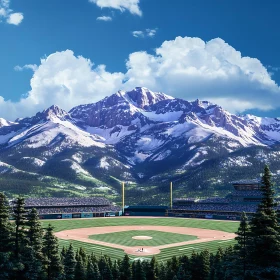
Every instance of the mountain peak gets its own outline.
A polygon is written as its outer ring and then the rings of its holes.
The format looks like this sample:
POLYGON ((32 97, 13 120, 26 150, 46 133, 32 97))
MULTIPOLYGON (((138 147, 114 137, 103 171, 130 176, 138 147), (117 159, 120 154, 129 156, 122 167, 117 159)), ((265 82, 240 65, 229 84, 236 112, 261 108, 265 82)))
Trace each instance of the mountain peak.
POLYGON ((160 101, 174 99, 174 98, 163 93, 158 92, 154 92, 144 87, 135 87, 134 89, 125 93, 134 104, 137 107, 142 108, 140 109, 146 108, 160 101))
POLYGON ((47 109, 42 112, 43 116, 47 118, 48 119, 54 117, 63 118, 69 114, 64 110, 60 108, 60 107, 56 105, 53 105, 51 106, 47 109))
POLYGON ((12 123, 13 125, 13 123, 6 120, 2 118, 0 118, 0 128, 6 126, 10 126, 12 123))

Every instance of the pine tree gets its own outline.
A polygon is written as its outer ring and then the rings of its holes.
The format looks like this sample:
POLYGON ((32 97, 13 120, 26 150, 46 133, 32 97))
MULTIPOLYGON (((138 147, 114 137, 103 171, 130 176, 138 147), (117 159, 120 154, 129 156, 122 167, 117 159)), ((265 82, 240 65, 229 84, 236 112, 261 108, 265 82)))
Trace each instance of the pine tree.
POLYGON ((85 267, 86 267, 87 263, 87 258, 88 260, 87 255, 85 251, 82 247, 80 247, 79 252, 79 254, 85 267))
POLYGON ((89 257, 87 267, 87 278, 85 279, 90 280, 100 280, 101 278, 101 276, 97 265, 96 262, 93 262, 91 257, 89 257))
POLYGON ((54 228, 49 224, 44 235, 43 240, 43 250, 42 250, 45 257, 45 262, 47 274, 47 278, 48 280, 61 279, 63 275, 63 268, 60 257, 57 238, 54 236, 53 231, 54 228))
POLYGON ((158 278, 158 266, 155 256, 153 256, 150 262, 149 264, 148 262, 147 269, 147 279, 152 280, 157 280, 158 278))
POLYGON ((25 224, 26 220, 26 214, 27 212, 24 207, 25 205, 24 198, 20 197, 16 199, 15 205, 13 209, 13 217, 15 221, 15 257, 17 261, 19 259, 19 255, 26 241, 26 233, 24 229, 25 224))
POLYGON ((146 280, 146 276, 144 271, 143 266, 140 260, 138 260, 133 263, 133 265, 134 263, 133 280, 146 280))
POLYGON ((75 253, 72 245, 71 243, 66 253, 66 255, 64 259, 64 265, 65 279, 68 280, 73 280, 75 277, 75 272, 76 266, 77 260, 76 262, 75 253))
POLYGON ((158 278, 161 280, 165 280, 166 278, 166 267, 162 262, 159 266, 159 274, 158 278))
POLYGON ((214 268, 214 279, 223 279, 224 273, 223 261, 224 253, 221 247, 219 247, 214 258, 213 266, 214 268))
POLYGON ((42 262, 44 261, 44 258, 42 250, 43 248, 43 231, 37 210, 34 208, 28 213, 26 225, 28 226, 28 228, 27 235, 30 246, 34 249, 36 256, 37 259, 42 262))
POLYGON ((24 265, 24 269, 21 273, 21 276, 17 279, 34 280, 43 279, 44 277, 42 262, 40 258, 38 258, 36 252, 33 247, 32 247, 28 244, 26 244, 22 253, 21 254, 21 260, 24 265))
POLYGON ((248 259, 248 250, 249 234, 249 230, 248 219, 245 213, 243 212, 241 216, 241 218, 240 225, 236 234, 235 241, 236 239, 237 243, 235 246, 235 250, 237 255, 237 259, 236 260, 235 265, 240 267, 241 265, 241 269, 239 269, 240 273, 242 270, 242 274, 244 278, 245 276, 247 267, 248 259))
POLYGON ((131 267, 128 255, 125 255, 122 261, 121 266, 121 279, 124 280, 130 280, 132 275, 131 267))
POLYGON ((12 251, 13 249, 12 244, 13 228, 9 220, 10 212, 9 202, 8 202, 7 198, 4 194, 0 192, 0 279, 7 279, 10 277, 12 270, 13 265, 12 260, 12 255, 13 255, 12 251))
POLYGON ((115 261, 112 267, 112 271, 113 279, 115 280, 119 280, 120 278, 120 269, 117 261, 115 261))
POLYGON ((85 268, 84 263, 81 256, 79 255, 81 254, 78 254, 77 261, 75 269, 75 280, 86 280, 86 266, 85 268))
POLYGON ((175 257, 177 256, 173 256, 171 259, 170 266, 171 266, 171 270, 174 270, 172 271, 177 272, 179 267, 179 262, 177 258, 175 257))
POLYGON ((63 246, 60 254, 60 258, 63 264, 66 255, 66 251, 67 252, 65 247, 63 246))
POLYGON ((193 250, 190 260, 190 265, 191 275, 192 279, 200 279, 199 276, 200 278, 200 273, 199 266, 200 260, 198 255, 193 250))
POLYGON ((252 265, 258 270, 262 269, 266 269, 273 266, 279 268, 280 268, 280 226, 279 226, 277 213, 274 207, 276 206, 274 199, 274 193, 273 186, 271 180, 271 174, 268 166, 265 166, 264 171, 262 178, 261 185, 261 189, 263 196, 261 203, 259 204, 256 212, 250 222, 250 241, 249 252, 248 256, 250 260, 252 265))
POLYGON ((180 280, 186 280, 186 277, 185 272, 182 265, 181 264, 177 273, 177 279, 180 280))
POLYGON ((209 278, 210 274, 210 254, 208 250, 205 250, 201 252, 199 257, 200 263, 199 267, 200 271, 200 277, 199 279, 203 280, 207 280, 209 278))
POLYGON ((9 220, 9 219, 11 212, 7 198, 4 194, 0 192, 0 253, 3 253, 11 251, 11 249, 12 243, 11 245, 12 239, 13 229, 9 220))

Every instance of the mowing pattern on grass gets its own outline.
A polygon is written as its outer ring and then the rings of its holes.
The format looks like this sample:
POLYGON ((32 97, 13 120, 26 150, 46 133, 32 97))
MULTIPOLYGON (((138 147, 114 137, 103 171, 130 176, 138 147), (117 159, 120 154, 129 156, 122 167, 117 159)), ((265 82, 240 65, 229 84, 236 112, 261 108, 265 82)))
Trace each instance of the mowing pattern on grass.
POLYGON ((131 230, 133 231, 119 232, 115 232, 104 234, 98 234, 89 236, 90 239, 92 239, 106 242, 116 244, 127 246, 157 246, 161 245, 187 241, 193 240, 198 238, 195 236, 182 234, 165 232, 150 230, 140 231, 142 230, 131 230), (153 238, 149 240, 138 240, 132 239, 133 236, 137 236, 146 235, 153 238))
POLYGON ((239 224, 238 222, 221 221, 209 220, 193 219, 179 218, 131 218, 123 217, 115 218, 111 217, 109 218, 102 218, 84 219, 62 220, 54 220, 42 221, 44 228, 49 224, 54 226, 56 232, 65 230, 81 228, 98 227, 114 226, 141 225, 166 226, 179 227, 188 227, 197 228, 218 230, 233 233, 237 231, 239 224))
MULTIPOLYGON (((54 220, 42 221, 44 228, 49 224, 54 226, 56 232, 66 230, 81 228, 116 226, 139 225, 151 225, 181 227, 187 227, 208 229, 219 230, 232 233, 237 231, 239 224, 238 222, 219 221, 211 220, 192 219, 180 218, 130 218, 123 217, 119 218, 107 218, 85 219, 61 220, 54 220)), ((224 248, 229 246, 235 244, 235 240, 221 241, 217 240, 203 243, 192 244, 176 247, 162 249, 160 253, 155 257, 160 261, 165 261, 169 259, 173 256, 187 255, 190 256, 193 250, 198 252, 207 249, 211 252, 216 252, 219 247, 224 248)), ((114 260, 122 258, 125 254, 123 250, 94 244, 87 243, 75 240, 59 240, 60 249, 63 246, 68 246, 72 244, 75 250, 81 247, 83 247, 88 254, 94 253, 96 256, 107 255, 109 256, 114 260)), ((134 256, 130 256, 131 260, 138 259, 134 256)))

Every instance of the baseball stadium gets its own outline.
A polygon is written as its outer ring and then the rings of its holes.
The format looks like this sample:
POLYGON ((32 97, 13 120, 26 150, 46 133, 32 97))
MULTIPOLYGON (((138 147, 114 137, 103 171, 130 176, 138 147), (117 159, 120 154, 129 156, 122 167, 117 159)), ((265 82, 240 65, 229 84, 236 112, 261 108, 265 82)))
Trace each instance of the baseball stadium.
POLYGON ((200 252, 207 248, 210 252, 215 252, 220 247, 227 247, 234 244, 235 233, 238 229, 241 212, 246 212, 248 216, 252 215, 256 210, 262 196, 260 189, 260 182, 256 180, 244 180, 232 182, 234 190, 224 198, 209 198, 205 199, 183 198, 173 198, 172 193, 173 187, 170 183, 170 205, 166 206, 130 205, 125 205, 125 183, 122 184, 122 206, 118 206, 103 197, 55 198, 28 198, 25 202, 26 211, 36 207, 44 227, 49 224, 53 225, 61 247, 72 244, 74 248, 83 247, 87 253, 93 253, 97 256, 107 255, 113 259, 120 259, 127 253, 131 260, 144 259, 150 259, 155 255, 159 261, 165 261, 174 256, 189 255, 194 251, 200 252))

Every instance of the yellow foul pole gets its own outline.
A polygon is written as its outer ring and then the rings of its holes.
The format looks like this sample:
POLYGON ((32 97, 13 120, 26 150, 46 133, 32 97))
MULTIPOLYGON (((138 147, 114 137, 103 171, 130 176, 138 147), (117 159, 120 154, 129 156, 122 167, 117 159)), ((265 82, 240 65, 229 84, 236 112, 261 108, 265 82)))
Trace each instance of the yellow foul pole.
POLYGON ((173 196, 172 198, 173 194, 173 185, 171 181, 170 184, 170 207, 172 210, 173 204, 173 196))
POLYGON ((122 204, 123 216, 124 214, 124 200, 125 202, 124 193, 124 182, 122 182, 122 204))

